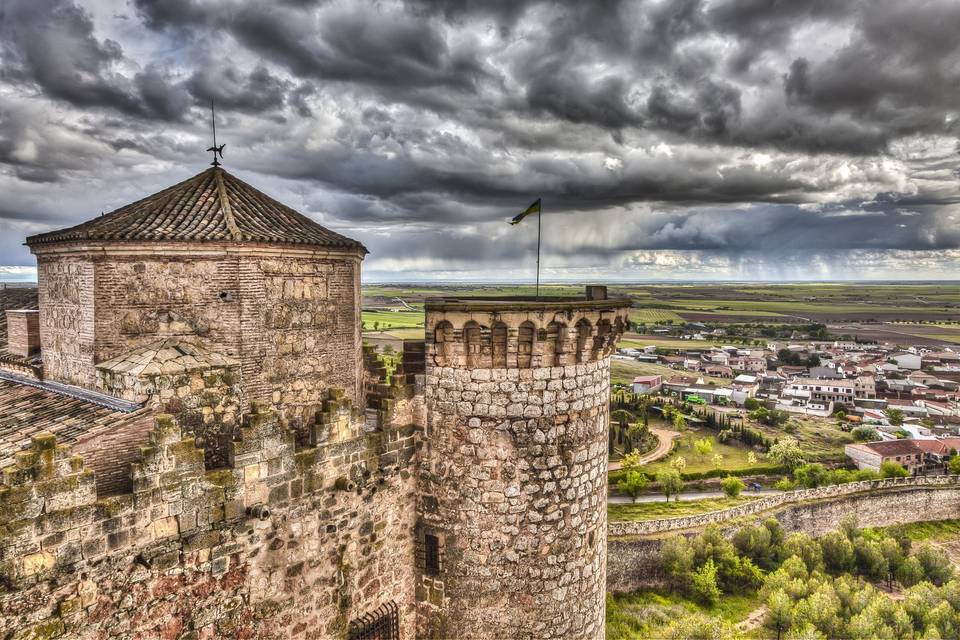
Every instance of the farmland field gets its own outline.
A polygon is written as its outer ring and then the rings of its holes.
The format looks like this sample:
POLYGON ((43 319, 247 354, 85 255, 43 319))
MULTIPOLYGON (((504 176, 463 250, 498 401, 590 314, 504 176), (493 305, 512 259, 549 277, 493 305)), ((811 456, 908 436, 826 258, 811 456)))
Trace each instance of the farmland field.
MULTIPOLYGON (((638 324, 678 326, 687 322, 771 324, 824 323, 833 334, 901 344, 960 344, 960 283, 949 282, 941 284, 921 283, 843 283, 745 284, 727 283, 610 285, 610 297, 620 296, 632 298, 631 321, 638 324)), ((374 321, 387 322, 387 326, 417 326, 414 319, 374 317, 367 314, 410 306, 421 307, 426 298, 434 296, 533 296, 535 287, 527 285, 369 285, 363 287, 364 320, 369 331, 374 321)), ((626 340, 622 346, 645 346, 652 343, 665 348, 707 346, 715 342, 695 343, 659 336, 655 338, 636 338, 641 344, 626 340)), ((543 285, 540 292, 544 296, 582 296, 583 287, 570 285, 543 285)))

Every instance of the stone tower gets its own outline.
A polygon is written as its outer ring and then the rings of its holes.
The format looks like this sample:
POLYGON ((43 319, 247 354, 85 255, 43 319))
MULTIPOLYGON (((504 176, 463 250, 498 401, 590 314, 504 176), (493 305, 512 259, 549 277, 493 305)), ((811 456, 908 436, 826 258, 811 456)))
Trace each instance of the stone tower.
MULTIPOLYGON (((237 382, 245 405, 254 400, 270 402, 295 426, 311 424, 329 388, 340 388, 359 406, 362 399, 360 316, 360 268, 366 250, 361 243, 327 229, 216 166, 157 193, 76 226, 30 237, 26 240, 38 263, 41 353, 44 379, 114 394, 118 375, 154 361, 163 374, 180 372, 197 364, 194 352, 200 347, 214 363, 238 362, 237 382)), ((230 434, 223 432, 202 439, 208 455, 215 450, 224 452, 230 434)), ((179 407, 165 405, 162 409, 179 415, 179 407)), ((200 436, 192 424, 183 426, 200 436)))
POLYGON ((420 637, 494 638, 603 638, 604 631, 609 358, 626 326, 629 300, 607 299, 605 287, 588 287, 586 298, 428 300, 426 307, 426 388, 427 422, 421 454, 418 506, 418 623, 420 637))

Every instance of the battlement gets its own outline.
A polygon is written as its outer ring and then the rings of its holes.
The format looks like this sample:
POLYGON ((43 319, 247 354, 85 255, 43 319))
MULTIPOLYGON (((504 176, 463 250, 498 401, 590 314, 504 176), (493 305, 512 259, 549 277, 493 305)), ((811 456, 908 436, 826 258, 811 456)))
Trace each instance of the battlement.
POLYGON ((591 362, 608 357, 614 352, 616 344, 628 326, 627 311, 632 303, 627 299, 607 299, 605 289, 601 287, 588 287, 588 295, 583 298, 544 297, 534 298, 431 298, 426 301, 426 355, 428 362, 437 366, 461 368, 528 368, 562 366, 591 362))
POLYGON ((292 635, 292 625, 312 624, 333 636, 342 635, 350 621, 387 606, 413 608, 413 569, 390 559, 412 556, 414 507, 413 465, 418 427, 390 420, 371 432, 344 392, 333 391, 324 403, 306 446, 296 447, 294 430, 264 402, 254 401, 229 445, 228 467, 205 470, 204 453, 171 415, 158 415, 137 463, 131 465, 132 492, 98 499, 95 473, 84 468, 83 459, 49 433, 36 434, 29 448, 16 454, 15 463, 3 470, 0 488, 0 636, 54 631, 56 636, 95 629, 107 636, 124 624, 133 624, 139 636, 161 635, 172 617, 201 635, 232 635, 239 624, 247 627, 249 635, 292 635), (174 591, 197 595, 176 600, 177 610, 156 616, 156 609, 174 606, 165 595, 174 591), (314 618, 292 621, 283 614, 288 606, 315 612, 314 618), (135 602, 123 604, 130 588, 135 602))

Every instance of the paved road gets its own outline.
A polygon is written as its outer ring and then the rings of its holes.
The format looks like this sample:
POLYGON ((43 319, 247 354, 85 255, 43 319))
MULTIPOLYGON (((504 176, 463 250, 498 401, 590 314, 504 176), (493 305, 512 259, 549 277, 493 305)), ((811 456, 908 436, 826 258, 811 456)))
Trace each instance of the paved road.
MULTIPOLYGON (((640 458, 641 465, 653 462, 668 455, 672 449, 674 440, 681 435, 679 432, 655 427, 650 427, 650 431, 656 435, 659 441, 657 447, 653 450, 640 458)), ((609 464, 609 471, 619 470, 622 466, 620 461, 616 461, 609 464)))
MULTIPOLYGON (((718 498, 726 495, 720 490, 713 491, 693 491, 680 493, 678 497, 680 501, 688 501, 712 498, 718 498)), ((637 497, 636 503, 665 502, 663 493, 656 494, 650 493, 648 494, 643 494, 637 497)), ((782 493, 778 490, 774 489, 764 488, 758 492, 750 490, 744 490, 741 495, 746 496, 761 496, 782 493)), ((608 499, 608 503, 616 503, 621 504, 634 502, 629 496, 621 495, 611 495, 608 499)), ((671 500, 676 499, 671 496, 671 500)))

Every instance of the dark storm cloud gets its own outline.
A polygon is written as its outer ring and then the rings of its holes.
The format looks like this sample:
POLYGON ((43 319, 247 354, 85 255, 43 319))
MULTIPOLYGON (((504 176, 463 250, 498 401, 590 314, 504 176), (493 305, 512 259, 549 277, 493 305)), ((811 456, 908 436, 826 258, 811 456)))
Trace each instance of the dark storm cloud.
POLYGON ((380 1, 134 0, 126 16, 102 0, 8 0, 0 5, 0 188, 36 206, 38 222, 75 194, 85 194, 86 212, 70 213, 80 220, 98 209, 93 180, 108 184, 128 175, 183 179, 183 165, 200 166, 209 138, 209 102, 218 104, 218 135, 228 142, 228 166, 252 172, 250 182, 276 188, 326 224, 355 233, 390 256, 404 249, 398 238, 419 238, 430 244, 418 253, 446 260, 500 260, 529 244, 520 237, 482 238, 506 213, 542 194, 565 224, 618 224, 618 237, 567 235, 596 259, 631 251, 775 251, 778 245, 796 250, 943 251, 960 244, 943 208, 956 204, 955 152, 942 143, 955 135, 960 89, 960 5, 949 0, 909 3, 892 0, 508 0, 386 0, 380 1))

